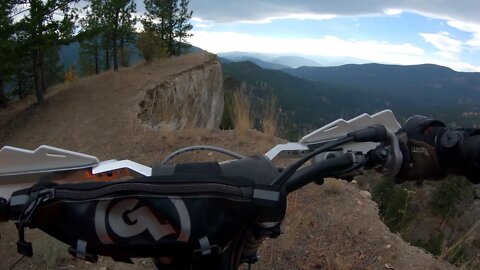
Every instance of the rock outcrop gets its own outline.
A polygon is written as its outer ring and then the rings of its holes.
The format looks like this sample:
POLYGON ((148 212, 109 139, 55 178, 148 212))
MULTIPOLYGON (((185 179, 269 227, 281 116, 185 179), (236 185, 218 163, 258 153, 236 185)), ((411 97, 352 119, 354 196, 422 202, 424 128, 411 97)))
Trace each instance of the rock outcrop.
POLYGON ((101 159, 124 158, 142 160, 148 152, 159 153, 161 146, 150 147, 144 146, 148 140, 155 141, 161 145, 166 143, 161 131, 168 131, 174 129, 199 128, 215 129, 219 127, 223 112, 224 100, 223 80, 220 65, 215 55, 204 53, 200 53, 165 59, 160 59, 150 64, 144 64, 122 69, 118 72, 105 72, 98 75, 82 78, 71 83, 60 85, 48 91, 55 94, 47 97, 44 103, 39 106, 32 106, 13 118, 10 123, 0 128, 0 144, 34 149, 44 144, 96 155, 101 159), (130 156, 140 146, 143 156, 130 156))
POLYGON ((208 61, 178 74, 173 75, 167 80, 146 91, 145 98, 140 103, 141 111, 138 115, 142 121, 152 127, 162 129, 175 130, 189 128, 207 128, 209 129, 218 128, 220 124, 224 106, 224 100, 223 81, 221 67, 216 58, 213 58, 208 61))

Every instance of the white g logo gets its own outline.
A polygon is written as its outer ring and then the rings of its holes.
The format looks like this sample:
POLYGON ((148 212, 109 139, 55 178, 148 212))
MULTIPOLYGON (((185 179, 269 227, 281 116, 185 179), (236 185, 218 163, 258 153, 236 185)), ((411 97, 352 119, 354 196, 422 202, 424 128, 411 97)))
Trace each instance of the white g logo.
MULTIPOLYGON (((106 211, 110 201, 100 201, 97 206, 95 216, 95 226, 98 237, 103 244, 112 244, 114 243, 107 231, 107 221, 111 228, 116 235, 125 238, 132 237, 148 231, 155 241, 157 241, 168 235, 176 233, 173 227, 168 223, 162 225, 148 207, 144 206, 134 210, 140 200, 131 198, 117 202, 107 214, 106 211)), ((170 198, 177 212, 180 219, 181 231, 177 240, 180 241, 188 241, 190 230, 190 219, 184 202, 178 198, 170 198)))

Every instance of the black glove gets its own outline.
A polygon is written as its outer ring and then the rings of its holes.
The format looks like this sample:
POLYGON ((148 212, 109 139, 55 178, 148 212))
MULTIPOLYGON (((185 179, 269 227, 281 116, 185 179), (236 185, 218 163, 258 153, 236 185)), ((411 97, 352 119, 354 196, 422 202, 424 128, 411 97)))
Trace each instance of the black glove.
POLYGON ((480 130, 476 129, 448 129, 442 122, 422 116, 414 116, 409 118, 404 126, 397 135, 399 139, 404 161, 403 160, 402 168, 396 178, 396 182, 402 182, 406 180, 414 180, 427 179, 431 180, 442 179, 448 174, 453 174, 466 176, 472 183, 480 183, 480 130))

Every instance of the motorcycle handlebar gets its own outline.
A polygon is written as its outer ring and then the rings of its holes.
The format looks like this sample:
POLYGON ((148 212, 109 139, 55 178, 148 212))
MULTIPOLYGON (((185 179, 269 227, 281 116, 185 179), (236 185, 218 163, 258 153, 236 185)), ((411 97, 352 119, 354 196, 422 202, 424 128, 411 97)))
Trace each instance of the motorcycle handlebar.
POLYGON ((288 180, 285 186, 285 189, 287 193, 293 192, 309 183, 314 180, 320 178, 326 177, 335 172, 341 171, 347 169, 351 167, 353 163, 353 159, 351 155, 346 154, 339 157, 328 159, 318 163, 299 170, 288 180))

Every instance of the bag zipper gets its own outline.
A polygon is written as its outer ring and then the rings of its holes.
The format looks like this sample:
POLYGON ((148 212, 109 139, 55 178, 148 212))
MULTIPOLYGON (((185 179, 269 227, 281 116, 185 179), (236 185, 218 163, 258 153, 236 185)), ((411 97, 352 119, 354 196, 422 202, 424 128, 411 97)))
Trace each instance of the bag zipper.
POLYGON ((174 196, 179 195, 194 195, 217 194, 237 197, 242 199, 246 199, 246 193, 243 188, 217 183, 201 183, 179 184, 161 184, 139 183, 117 183, 101 188, 94 190, 70 190, 58 188, 53 189, 53 198, 67 200, 73 200, 77 201, 86 200, 91 200, 127 192, 137 193, 174 196))

